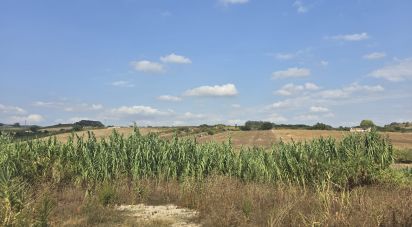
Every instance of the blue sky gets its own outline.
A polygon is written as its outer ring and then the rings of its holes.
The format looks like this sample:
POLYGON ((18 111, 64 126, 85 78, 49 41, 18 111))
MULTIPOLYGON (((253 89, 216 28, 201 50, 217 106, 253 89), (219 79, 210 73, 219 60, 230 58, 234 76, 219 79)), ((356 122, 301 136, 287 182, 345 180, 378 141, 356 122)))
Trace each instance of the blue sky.
POLYGON ((195 125, 203 123, 243 124, 247 120, 267 120, 277 123, 300 123, 311 124, 322 122, 336 126, 341 125, 350 126, 358 124, 362 119, 370 119, 381 125, 395 121, 412 121, 412 13, 412 1, 359 0, 337 1, 315 0, 197 0, 193 1, 149 0, 121 0, 111 1, 85 0, 57 1, 1 0, 0 5, 0 122, 7 123, 15 122, 44 125, 71 122, 81 119, 97 119, 106 124, 125 125, 136 122, 140 125, 195 125))

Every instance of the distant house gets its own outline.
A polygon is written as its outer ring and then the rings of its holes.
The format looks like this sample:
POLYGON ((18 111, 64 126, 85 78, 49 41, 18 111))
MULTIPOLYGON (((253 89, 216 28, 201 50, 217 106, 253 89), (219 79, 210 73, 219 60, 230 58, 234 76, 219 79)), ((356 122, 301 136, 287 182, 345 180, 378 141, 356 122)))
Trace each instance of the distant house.
POLYGON ((350 132, 371 132, 371 128, 364 129, 359 127, 353 127, 355 128, 350 128, 350 132))

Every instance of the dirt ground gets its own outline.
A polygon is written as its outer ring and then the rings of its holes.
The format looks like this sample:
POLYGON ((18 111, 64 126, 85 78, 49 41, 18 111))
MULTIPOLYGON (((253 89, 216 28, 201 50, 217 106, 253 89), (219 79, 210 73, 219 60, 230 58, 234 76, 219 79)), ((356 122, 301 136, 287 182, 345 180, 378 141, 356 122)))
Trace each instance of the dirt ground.
POLYGON ((153 206, 142 204, 136 205, 121 205, 116 207, 114 210, 121 211, 123 215, 130 217, 135 218, 138 223, 162 223, 174 227, 200 227, 201 225, 192 221, 198 216, 198 212, 189 209, 183 208, 179 208, 175 205, 170 204, 168 205, 161 205, 153 206))

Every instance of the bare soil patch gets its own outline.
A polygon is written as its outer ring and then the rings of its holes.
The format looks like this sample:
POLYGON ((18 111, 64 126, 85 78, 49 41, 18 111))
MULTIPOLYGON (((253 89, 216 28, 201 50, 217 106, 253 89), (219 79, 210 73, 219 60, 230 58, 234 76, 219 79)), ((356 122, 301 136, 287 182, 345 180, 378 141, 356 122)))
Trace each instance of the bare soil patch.
POLYGON ((197 227, 202 226, 192 221, 198 217, 198 212, 188 209, 183 208, 179 208, 175 205, 171 204, 167 205, 160 205, 154 206, 142 204, 137 205, 121 205, 114 208, 118 211, 121 211, 124 215, 136 218, 138 223, 166 223, 170 226, 177 227, 197 227))

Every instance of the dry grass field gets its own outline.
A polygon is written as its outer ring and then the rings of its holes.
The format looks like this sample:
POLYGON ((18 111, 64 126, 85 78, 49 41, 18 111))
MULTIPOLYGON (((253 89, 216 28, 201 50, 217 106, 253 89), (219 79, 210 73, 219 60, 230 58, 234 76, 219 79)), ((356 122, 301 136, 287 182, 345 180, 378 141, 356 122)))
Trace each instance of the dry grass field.
MULTIPOLYGON (((288 142, 292 140, 297 141, 302 141, 322 137, 332 137, 339 140, 351 132, 346 131, 324 130, 308 130, 286 129, 272 129, 274 130, 258 131, 227 131, 222 133, 218 133, 214 135, 206 135, 203 133, 195 136, 197 137, 197 141, 202 143, 211 141, 220 142, 225 142, 230 138, 233 144, 236 148, 245 147, 262 146, 268 148, 274 143, 281 140, 288 142)), ((412 149, 412 133, 388 132, 382 133, 388 136, 396 149, 412 149)), ((115 129, 109 128, 99 129, 91 130, 95 135, 97 139, 104 138, 108 136, 115 130, 122 135, 127 136, 133 132, 133 128, 117 128, 115 129)), ((154 133, 160 133, 160 137, 170 138, 173 134, 173 128, 170 129, 166 128, 139 128, 140 132, 145 135, 151 132, 154 133)), ((56 136, 59 141, 65 142, 72 133, 64 133, 56 136)), ((87 130, 75 133, 80 136, 87 135, 87 130)))
MULTIPOLYGON (((346 135, 350 133, 345 131, 323 130, 301 130, 281 129, 276 130, 258 131, 236 131, 226 132, 208 136, 205 136, 198 138, 199 142, 211 141, 215 141, 220 142, 227 141, 230 137, 235 147, 239 147, 243 146, 247 147, 254 146, 259 146, 270 147, 272 143, 282 140, 288 142, 292 140, 297 141, 302 141, 320 137, 332 137, 338 139, 338 140, 342 138, 346 135)), ((395 148, 402 149, 412 149, 412 133, 407 133, 389 132, 383 134, 389 136, 395 148)))

